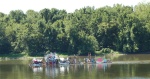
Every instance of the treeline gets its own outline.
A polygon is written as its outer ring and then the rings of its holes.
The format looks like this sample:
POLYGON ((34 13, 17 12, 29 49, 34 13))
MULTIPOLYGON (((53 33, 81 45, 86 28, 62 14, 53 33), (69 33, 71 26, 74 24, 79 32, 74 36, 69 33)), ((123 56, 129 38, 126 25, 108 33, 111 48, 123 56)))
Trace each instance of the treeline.
POLYGON ((85 7, 78 10, 76 10, 72 13, 68 13, 64 10, 59 10, 55 8, 49 9, 46 8, 41 10, 42 11, 37 12, 33 10, 28 10, 25 14, 23 11, 19 10, 13 10, 8 14, 0 13, 0 54, 19 53, 25 52, 26 53, 30 55, 42 55, 47 51, 58 52, 70 54, 85 54, 89 52, 94 53, 95 51, 99 51, 105 49, 109 49, 126 53, 150 52, 150 3, 140 3, 134 7, 130 6, 126 6, 118 4, 114 5, 113 7, 107 6, 95 9, 94 7, 85 7))

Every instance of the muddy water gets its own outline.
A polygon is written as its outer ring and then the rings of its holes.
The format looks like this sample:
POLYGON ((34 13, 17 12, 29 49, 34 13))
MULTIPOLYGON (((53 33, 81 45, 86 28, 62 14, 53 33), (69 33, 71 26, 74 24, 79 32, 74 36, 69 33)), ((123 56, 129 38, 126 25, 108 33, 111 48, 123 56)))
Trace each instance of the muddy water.
MULTIPOLYGON (((32 68, 28 66, 28 65, 30 61, 26 60, 2 60, 0 62, 0 79, 150 79, 150 64, 112 64, 99 64, 81 65, 52 65, 44 67, 32 68)), ((139 61, 150 60, 150 56, 149 54, 143 55, 139 54, 141 55, 125 55, 119 56, 114 58, 113 61, 139 61)))

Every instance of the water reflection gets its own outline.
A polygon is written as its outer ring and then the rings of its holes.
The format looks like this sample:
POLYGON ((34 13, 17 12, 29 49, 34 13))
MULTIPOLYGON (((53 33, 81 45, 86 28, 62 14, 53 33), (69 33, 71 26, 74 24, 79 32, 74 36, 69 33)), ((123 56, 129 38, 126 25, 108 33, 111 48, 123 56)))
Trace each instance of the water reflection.
POLYGON ((49 78, 53 78, 57 76, 59 71, 58 67, 54 65, 49 66, 45 67, 45 70, 46 74, 49 78))
POLYGON ((34 73, 44 72, 43 71, 43 67, 33 67, 32 69, 34 73))
POLYGON ((79 64, 71 65, 56 65, 52 66, 54 65, 50 66, 47 66, 45 69, 46 75, 50 77, 55 78, 57 76, 63 76, 69 74, 69 72, 72 73, 76 73, 83 72, 81 73, 87 72, 91 72, 97 70, 104 71, 104 72, 112 65, 110 64, 104 63, 106 64, 89 64, 77 65, 79 64))
POLYGON ((36 73, 34 74, 39 73, 45 73, 45 75, 49 78, 53 78, 53 79, 58 76, 62 76, 66 75, 70 73, 76 73, 74 74, 87 72, 90 73, 98 70, 99 71, 104 71, 104 72, 109 68, 111 67, 111 64, 103 63, 105 64, 85 64, 81 65, 77 64, 73 65, 49 65, 45 67, 33 67, 32 69, 33 73, 36 73))
POLYGON ((54 78, 61 75, 62 76, 63 76, 70 72, 70 70, 76 71, 77 69, 77 65, 47 65, 49 66, 45 67, 45 71, 47 76, 50 78, 54 78))
MULTIPOLYGON (((22 60, 12 60, 8 61, 0 61, 0 79, 149 79, 150 77, 150 65, 149 63, 145 64, 141 63, 142 64, 136 63, 138 64, 129 64, 131 63, 123 64, 92 64, 74 65, 49 65, 44 67, 32 68, 27 65, 30 63, 30 62, 22 60)), ((150 60, 150 59, 147 58, 148 57, 150 58, 150 55, 146 55, 145 58, 145 60, 143 54, 142 57, 144 61, 146 60, 150 60)), ((126 55, 125 57, 121 56, 122 59, 128 59, 128 58, 126 55)), ((130 56, 129 57, 130 58, 134 57, 132 56, 134 55, 130 56)), ((137 59, 139 58, 141 57, 137 57, 137 59)), ((136 59, 135 57, 134 59, 136 59)), ((120 60, 119 58, 118 60, 120 60)))
POLYGON ((104 70, 104 71, 112 65, 110 64, 105 63, 103 64, 99 64, 95 65, 98 67, 95 67, 99 70, 104 70))
POLYGON ((67 65, 59 65, 60 69, 60 74, 65 74, 65 72, 69 73, 69 67, 71 66, 67 65))

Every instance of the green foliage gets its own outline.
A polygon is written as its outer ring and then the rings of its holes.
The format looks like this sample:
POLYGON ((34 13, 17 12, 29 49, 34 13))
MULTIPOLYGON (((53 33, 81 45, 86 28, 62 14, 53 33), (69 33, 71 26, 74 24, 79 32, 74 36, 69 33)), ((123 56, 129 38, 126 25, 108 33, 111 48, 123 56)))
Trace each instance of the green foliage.
POLYGON ((11 50, 11 48, 10 44, 5 35, 4 29, 5 30, 3 25, 1 23, 0 25, 0 54, 9 54, 11 50))
POLYGON ((20 10, 13 10, 7 15, 3 13, 0 13, 0 54, 5 54, 12 53, 16 54, 24 52, 29 55, 37 56, 38 55, 44 55, 46 51, 57 52, 68 54, 73 54, 84 55, 90 52, 94 55, 96 50, 102 53, 109 53, 113 51, 111 50, 127 53, 149 52, 150 50, 150 8, 150 3, 140 3, 134 7, 130 6, 125 6, 118 4, 114 5, 113 7, 107 6, 100 8, 95 9, 94 7, 90 7, 88 6, 75 11, 74 13, 68 13, 64 10, 59 10, 54 8, 50 9, 47 8, 43 9, 39 12, 33 10, 29 10, 25 13, 20 10))
POLYGON ((111 53, 112 53, 112 50, 108 48, 104 48, 101 50, 99 51, 104 54, 111 53))

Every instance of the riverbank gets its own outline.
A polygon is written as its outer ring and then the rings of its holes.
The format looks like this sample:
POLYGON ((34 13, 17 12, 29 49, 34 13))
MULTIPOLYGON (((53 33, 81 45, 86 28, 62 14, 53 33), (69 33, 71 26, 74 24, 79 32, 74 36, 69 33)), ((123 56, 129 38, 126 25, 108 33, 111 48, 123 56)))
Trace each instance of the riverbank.
POLYGON ((44 57, 32 57, 26 56, 28 57, 24 56, 22 57, 0 57, 0 60, 29 60, 34 58, 38 58, 42 59, 44 57))
MULTIPOLYGON (((0 60, 16 60, 14 59, 23 60, 29 60, 34 58, 38 58, 41 59, 45 56, 30 56, 26 54, 8 54, 6 55, 0 55, 0 60)), ((61 54, 58 56, 63 57, 67 57, 69 55, 65 55, 61 54)))
MULTIPOLYGON (((45 56, 30 56, 26 54, 22 54, 24 53, 20 54, 10 54, 4 55, 0 55, 0 60, 9 60, 14 59, 25 60, 29 60, 35 58, 40 58, 40 59, 44 57, 45 56)), ((128 54, 124 54, 117 52, 113 52, 111 53, 95 53, 95 55, 92 55, 96 57, 96 58, 99 57, 105 57, 112 60, 115 58, 119 58, 118 57, 123 55, 127 55, 128 54)), ((73 55, 59 54, 59 57, 65 57, 65 58, 69 56, 75 56, 73 55)))
MULTIPOLYGON (((10 60, 15 59, 22 60, 31 59, 35 57, 29 56, 26 54, 3 54, 5 55, 0 55, 0 60, 10 60)), ((34 56, 37 58, 42 58, 42 56, 40 57, 41 56, 38 57, 34 56)))

